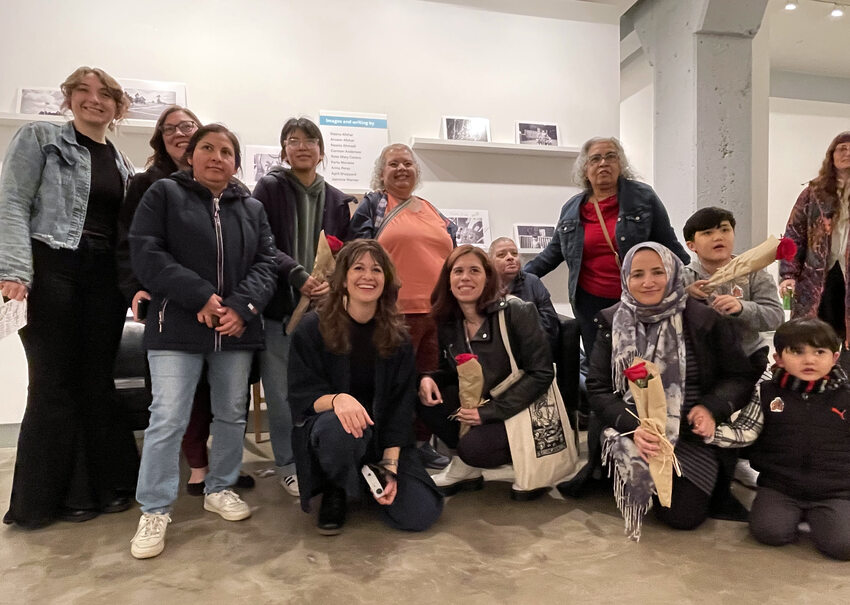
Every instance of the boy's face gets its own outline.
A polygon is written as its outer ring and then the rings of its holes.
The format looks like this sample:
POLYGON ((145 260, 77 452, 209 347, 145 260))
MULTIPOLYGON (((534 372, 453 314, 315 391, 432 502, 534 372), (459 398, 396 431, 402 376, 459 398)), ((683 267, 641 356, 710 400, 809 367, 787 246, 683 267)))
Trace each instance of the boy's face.
POLYGON ((731 257, 734 246, 734 230, 729 221, 724 219, 718 227, 694 232, 693 241, 686 242, 689 249, 695 252, 700 260, 702 260, 714 263, 728 261, 731 257))
POLYGON ((827 348, 819 347, 814 347, 810 345, 802 345, 798 347, 787 347, 780 353, 774 353, 774 358, 778 366, 784 369, 793 376, 801 380, 808 381, 818 380, 826 376, 838 360, 840 353, 834 352, 827 348))

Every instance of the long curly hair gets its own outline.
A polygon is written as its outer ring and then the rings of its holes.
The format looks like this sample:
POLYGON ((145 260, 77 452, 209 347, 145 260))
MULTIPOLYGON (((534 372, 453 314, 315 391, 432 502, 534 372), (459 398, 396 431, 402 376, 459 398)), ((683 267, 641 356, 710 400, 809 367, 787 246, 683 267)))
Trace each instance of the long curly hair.
POLYGON ((400 285, 395 267, 384 249, 375 239, 356 239, 349 242, 337 253, 335 269, 329 280, 330 291, 318 309, 319 329, 325 344, 333 354, 347 354, 351 351, 350 334, 350 325, 351 319, 347 311, 348 298, 345 284, 349 269, 365 254, 370 254, 372 258, 382 269, 385 281, 383 291, 377 302, 373 340, 380 356, 386 358, 392 355, 407 338, 407 330, 403 315, 397 310, 397 302, 400 285))
POLYGON ((450 279, 452 268, 460 257, 469 254, 475 255, 480 261, 484 268, 486 279, 482 293, 478 300, 476 305, 478 312, 483 314, 486 308, 499 297, 500 280, 494 271, 488 255, 478 247, 468 244, 464 244, 454 249, 446 259, 440 271, 437 282, 431 294, 432 309, 431 314, 438 323, 451 320, 462 315, 460 307, 451 289, 450 279))
POLYGON ((817 198, 826 201, 833 210, 834 214, 833 218, 837 219, 840 215, 842 211, 840 207, 837 192, 837 176, 833 157, 836 147, 840 144, 850 142, 850 131, 844 131, 836 136, 829 145, 820 169, 818 175, 810 181, 809 185, 817 198))

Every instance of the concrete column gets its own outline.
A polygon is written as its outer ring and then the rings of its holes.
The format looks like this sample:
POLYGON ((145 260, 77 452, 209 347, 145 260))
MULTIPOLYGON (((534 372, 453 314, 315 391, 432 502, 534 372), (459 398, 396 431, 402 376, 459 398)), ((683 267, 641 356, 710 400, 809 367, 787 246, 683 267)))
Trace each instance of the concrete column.
POLYGON ((729 208, 737 218, 737 249, 742 250, 752 245, 752 75, 752 38, 758 31, 768 0, 641 0, 624 15, 625 22, 632 24, 653 69, 655 97, 654 132, 654 187, 670 213, 671 221, 678 233, 688 216, 700 207, 719 206, 729 208))

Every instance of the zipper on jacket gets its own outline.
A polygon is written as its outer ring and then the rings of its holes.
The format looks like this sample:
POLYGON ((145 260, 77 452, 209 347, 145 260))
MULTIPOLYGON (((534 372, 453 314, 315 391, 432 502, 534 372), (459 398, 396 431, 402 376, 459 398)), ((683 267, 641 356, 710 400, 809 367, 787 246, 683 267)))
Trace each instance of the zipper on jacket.
MULTIPOLYGON (((220 216, 220 197, 213 197, 213 216, 216 235, 217 257, 217 291, 220 296, 223 291, 224 279, 224 252, 222 230, 220 216)), ((222 336, 220 332, 214 330, 214 351, 221 351, 221 346, 222 336)))
POLYGON ((162 333, 163 329, 164 320, 165 314, 165 310, 167 306, 168 302, 168 298, 165 298, 162 303, 159 310, 158 314, 159 332, 162 333))

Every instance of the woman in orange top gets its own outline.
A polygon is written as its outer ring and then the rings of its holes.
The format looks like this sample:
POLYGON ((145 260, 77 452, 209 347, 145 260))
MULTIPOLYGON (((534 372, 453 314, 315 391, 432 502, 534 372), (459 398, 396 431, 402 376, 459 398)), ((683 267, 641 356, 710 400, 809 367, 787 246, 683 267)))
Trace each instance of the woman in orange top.
MULTIPOLYGON (((396 267, 402 286, 399 293, 398 307, 405 317, 416 356, 417 370, 421 373, 436 370, 438 350, 436 325, 429 315, 431 308, 430 297, 445 259, 456 245, 456 226, 427 201, 412 194, 420 182, 420 167, 411 149, 405 144, 391 144, 384 148, 376 161, 371 184, 374 191, 366 195, 351 219, 350 228, 351 238, 375 238, 388 253, 396 267)), ((420 449, 425 465, 434 468, 444 468, 448 462, 447 458, 436 453, 425 443, 420 449)), ((429 437, 417 428, 417 438, 421 441, 429 437)))

